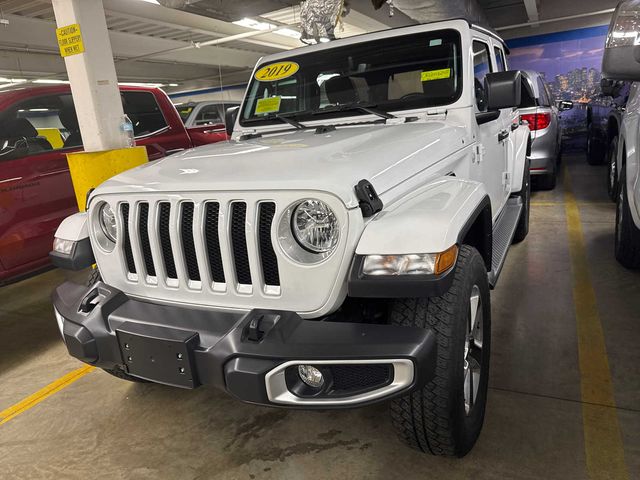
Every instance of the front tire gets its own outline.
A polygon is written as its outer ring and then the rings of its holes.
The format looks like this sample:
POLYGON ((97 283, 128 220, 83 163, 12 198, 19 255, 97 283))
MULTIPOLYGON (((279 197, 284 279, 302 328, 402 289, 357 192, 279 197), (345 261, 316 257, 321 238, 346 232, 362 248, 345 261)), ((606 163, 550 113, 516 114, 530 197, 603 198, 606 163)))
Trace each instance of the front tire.
POLYGON ((619 185, 617 167, 618 145, 618 138, 617 136, 612 139, 607 156, 608 171, 607 174, 607 192, 609 197, 613 203, 617 201, 619 185))
POLYGON ((640 230, 635 224, 633 220, 627 196, 626 173, 625 169, 622 169, 619 185, 619 191, 617 203, 616 214, 615 245, 615 256, 619 263, 627 268, 634 269, 640 268, 640 230))
POLYGON ((452 286, 443 296, 428 298, 409 298, 394 301, 391 305, 390 317, 393 324, 403 326, 413 326, 432 329, 436 335, 437 347, 437 360, 435 377, 423 387, 391 402, 391 415, 393 424, 402 440, 415 449, 437 455, 462 457, 468 453, 476 442, 483 425, 487 395, 490 351, 491 319, 489 288, 485 264, 479 252, 473 247, 463 245, 460 249, 452 286))

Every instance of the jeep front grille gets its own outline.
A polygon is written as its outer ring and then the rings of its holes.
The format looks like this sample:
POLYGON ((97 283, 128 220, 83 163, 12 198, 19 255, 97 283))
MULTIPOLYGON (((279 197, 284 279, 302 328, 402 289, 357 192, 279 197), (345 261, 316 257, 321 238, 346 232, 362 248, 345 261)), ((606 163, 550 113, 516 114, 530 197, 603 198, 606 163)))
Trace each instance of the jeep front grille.
POLYGON ((280 287, 280 283, 277 257, 272 243, 271 230, 276 209, 275 202, 263 201, 257 205, 258 261, 262 267, 261 280, 257 282, 256 273, 251 270, 247 240, 247 224, 254 224, 247 216, 247 202, 235 201, 229 203, 229 221, 225 222, 219 202, 206 202, 203 209, 196 210, 194 202, 185 201, 175 204, 162 201, 154 205, 147 202, 120 203, 120 212, 123 229, 123 244, 125 264, 129 279, 144 279, 155 285, 162 274, 166 283, 175 285, 179 277, 179 272, 183 269, 186 282, 191 288, 199 288, 203 277, 209 275, 214 284, 224 284, 231 281, 237 284, 240 290, 249 293, 247 287, 262 286, 280 287), (225 270, 220 244, 220 229, 221 221, 229 235, 232 260, 232 271, 225 270), (201 256, 195 245, 199 239, 207 249, 201 256), (177 245, 171 234, 172 225, 179 234, 177 245), (162 255, 154 255, 152 245, 155 240, 162 255), (136 227, 135 235, 129 230, 132 223, 136 227), (152 208, 156 208, 156 215, 149 215, 152 208))
POLYGON ((346 279, 351 262, 350 257, 363 227, 361 214, 356 209, 350 212, 338 198, 325 192, 292 190, 278 191, 255 190, 245 191, 224 190, 212 192, 158 192, 151 189, 147 191, 99 195, 93 200, 89 212, 93 251, 104 282, 135 298, 165 303, 234 310, 267 309, 283 309, 298 312, 304 318, 314 318, 324 315, 341 303, 346 293, 346 279), (292 208, 305 198, 317 198, 327 203, 335 213, 342 230, 335 253, 321 261, 307 263, 299 260, 292 249, 297 247, 288 223, 292 208), (116 213, 118 240, 112 250, 103 249, 97 238, 99 232, 98 207, 106 201, 116 213))

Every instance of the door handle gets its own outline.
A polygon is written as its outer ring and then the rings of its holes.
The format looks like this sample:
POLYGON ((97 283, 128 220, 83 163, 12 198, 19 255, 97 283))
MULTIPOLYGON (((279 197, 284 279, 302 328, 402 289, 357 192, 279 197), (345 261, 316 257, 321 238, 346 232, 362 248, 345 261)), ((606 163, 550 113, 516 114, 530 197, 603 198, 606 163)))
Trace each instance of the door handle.
POLYGON ((498 135, 498 139, 500 143, 504 141, 508 138, 510 134, 509 130, 501 130, 498 135))

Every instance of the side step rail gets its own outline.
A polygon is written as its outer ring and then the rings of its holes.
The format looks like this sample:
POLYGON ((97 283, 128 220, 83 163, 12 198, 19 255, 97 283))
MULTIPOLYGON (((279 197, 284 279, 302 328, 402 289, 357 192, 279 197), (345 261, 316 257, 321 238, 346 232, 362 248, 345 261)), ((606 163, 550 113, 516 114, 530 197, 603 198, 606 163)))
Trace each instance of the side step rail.
POLYGON ((520 197, 513 197, 508 199, 503 211, 494 226, 493 233, 493 242, 492 269, 488 275, 490 287, 494 288, 503 267, 508 251, 513 239, 523 206, 520 197))

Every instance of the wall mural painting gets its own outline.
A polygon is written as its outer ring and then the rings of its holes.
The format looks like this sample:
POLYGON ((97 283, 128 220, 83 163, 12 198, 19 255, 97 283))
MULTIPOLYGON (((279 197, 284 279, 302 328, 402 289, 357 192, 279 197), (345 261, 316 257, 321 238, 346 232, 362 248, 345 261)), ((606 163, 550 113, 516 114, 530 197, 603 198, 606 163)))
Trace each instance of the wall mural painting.
POLYGON ((588 104, 607 104, 607 99, 599 96, 599 85, 601 77, 601 65, 608 26, 599 26, 556 33, 513 39, 506 42, 510 49, 509 64, 511 69, 532 70, 541 72, 557 100, 570 100, 574 102, 574 109, 561 113, 561 119, 563 130, 563 150, 583 150, 586 142, 586 109, 588 104))

